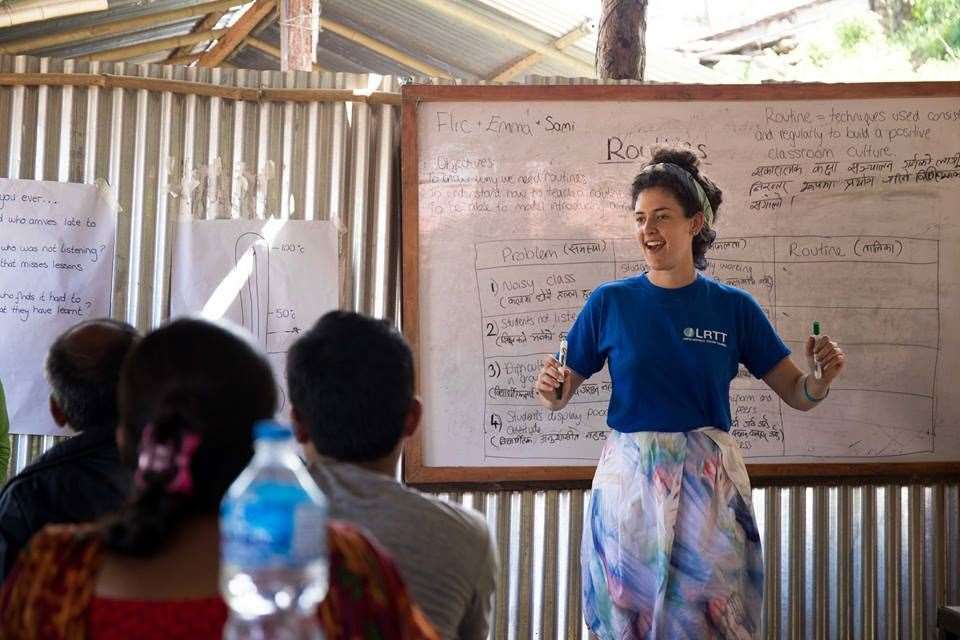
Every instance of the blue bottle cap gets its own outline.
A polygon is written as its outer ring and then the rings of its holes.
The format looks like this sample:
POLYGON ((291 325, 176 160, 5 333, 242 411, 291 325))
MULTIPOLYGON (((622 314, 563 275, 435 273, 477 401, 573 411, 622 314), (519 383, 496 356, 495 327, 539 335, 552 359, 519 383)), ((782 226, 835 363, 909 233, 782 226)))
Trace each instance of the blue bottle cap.
POLYGON ((262 420, 255 423, 254 428, 254 440, 263 440, 280 441, 292 438, 292 431, 288 428, 272 420, 262 420))

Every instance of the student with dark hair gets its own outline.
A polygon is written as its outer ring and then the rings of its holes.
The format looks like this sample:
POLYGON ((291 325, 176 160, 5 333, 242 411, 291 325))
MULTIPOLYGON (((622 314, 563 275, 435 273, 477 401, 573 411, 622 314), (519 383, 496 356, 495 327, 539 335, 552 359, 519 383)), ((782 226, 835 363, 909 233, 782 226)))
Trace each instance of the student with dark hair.
MULTIPOLYGON (((133 350, 125 363, 120 390, 120 426, 117 435, 122 457, 134 467, 134 488, 130 501, 118 514, 100 523, 83 526, 49 526, 36 536, 24 551, 0 594, 0 637, 70 638, 220 639, 228 610, 219 595, 219 505, 226 490, 252 458, 254 422, 273 416, 277 399, 273 376, 267 361, 248 340, 221 326, 195 319, 180 319, 150 333, 133 350)), ((395 566, 355 529, 331 522, 327 530, 330 553, 330 588, 318 612, 327 640, 367 637, 415 639, 437 637, 408 597, 395 566)))
POLYGON ((806 341, 809 374, 801 371, 756 300, 748 293, 697 273, 707 266, 705 254, 715 238, 716 215, 722 199, 720 190, 702 173, 697 158, 687 150, 659 149, 633 182, 631 191, 637 234, 649 272, 602 285, 593 291, 570 331, 566 367, 561 371, 556 358, 548 358, 535 385, 543 404, 554 411, 565 407, 583 381, 607 364, 613 385, 606 422, 612 427, 598 463, 582 546, 583 602, 586 624, 601 640, 653 638, 759 638, 763 588, 762 550, 751 502, 750 485, 736 439, 728 433, 731 426, 729 387, 741 363, 791 407, 807 411, 822 402, 845 364, 843 351, 826 336, 806 341), (816 376, 815 357, 823 376, 816 376))
POLYGON ((288 354, 287 377, 296 437, 303 443, 312 474, 329 499, 332 516, 359 524, 371 533, 395 559, 413 596, 444 638, 481 639, 487 638, 496 571, 496 553, 486 524, 480 514, 407 488, 397 481, 396 471, 404 440, 418 429, 422 408, 414 392, 414 370, 412 352, 400 333, 388 322, 346 312, 329 312, 297 340, 288 354))
POLYGON ((96 319, 75 325, 56 339, 47 355, 45 369, 50 388, 49 407, 52 418, 59 427, 72 429, 77 435, 54 446, 9 482, 0 494, 0 580, 8 574, 20 550, 35 533, 49 523, 76 523, 89 521, 116 510, 122 505, 129 491, 130 473, 120 461, 115 440, 117 421, 116 393, 123 359, 139 337, 136 330, 128 324, 108 319, 96 319))

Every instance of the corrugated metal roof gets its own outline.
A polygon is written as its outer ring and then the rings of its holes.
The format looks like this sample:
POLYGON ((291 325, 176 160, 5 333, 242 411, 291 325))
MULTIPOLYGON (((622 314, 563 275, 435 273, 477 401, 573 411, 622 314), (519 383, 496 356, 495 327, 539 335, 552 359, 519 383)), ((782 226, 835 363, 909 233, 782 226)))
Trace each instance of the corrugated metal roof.
MULTIPOLYGON (((92 13, 74 15, 45 21, 28 23, 0 30, 0 42, 33 37, 95 25, 107 22, 144 16, 160 12, 203 4, 210 0, 109 0, 109 10, 92 13)), ((247 0, 237 0, 238 6, 247 0)))
MULTIPOLYGON (((505 64, 520 56, 528 54, 529 50, 504 37, 497 36, 430 9, 416 0, 335 0, 324 3, 323 17, 350 25, 363 25, 363 31, 418 58, 425 56, 445 62, 437 66, 448 67, 454 76, 472 80, 482 79, 494 73, 505 64)), ((476 11, 504 30, 513 30, 547 44, 550 38, 535 30, 505 18, 476 11)), ((567 68, 566 75, 580 75, 567 68)))
MULTIPOLYGON (((493 27, 481 28, 433 8, 422 0, 321 0, 323 18, 342 24, 432 67, 438 68, 455 78, 471 81, 488 79, 509 64, 533 52, 510 35, 546 46, 599 12, 600 2, 585 3, 573 0, 451 0, 447 5, 467 12, 493 27)), ((201 0, 111 0, 109 11, 72 16, 0 30, 1 43, 202 4, 201 0)), ((423 76, 422 72, 327 29, 320 34, 317 63, 333 71, 423 76)), ((29 53, 67 58, 189 33, 199 21, 199 17, 114 36, 72 43, 29 53)), ((648 81, 718 83, 727 79, 692 58, 660 48, 647 48, 647 77, 648 81)), ((596 33, 586 36, 565 51, 566 57, 545 57, 523 73, 550 76, 592 76, 596 33)), ((230 64, 257 69, 277 69, 280 61, 248 46, 233 53, 230 64)), ((279 29, 273 17, 273 23, 260 27, 257 37, 279 48, 279 29)), ((138 60, 160 60, 166 53, 142 55, 138 60)), ((237 0, 238 6, 247 0, 237 0)))
POLYGON ((66 46, 43 49, 30 54, 61 58, 73 58, 96 52, 140 44, 159 39, 186 34, 191 32, 195 24, 195 20, 187 20, 164 25, 145 30, 136 31, 98 39, 72 43, 66 46))

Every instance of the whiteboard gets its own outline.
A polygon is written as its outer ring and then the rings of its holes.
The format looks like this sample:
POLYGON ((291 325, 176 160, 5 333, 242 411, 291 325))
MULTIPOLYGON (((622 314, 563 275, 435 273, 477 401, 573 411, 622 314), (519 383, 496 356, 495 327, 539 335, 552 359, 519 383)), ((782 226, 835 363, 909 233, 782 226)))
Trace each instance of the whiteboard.
POLYGON ((520 97, 503 87, 410 87, 405 94, 407 132, 417 155, 405 158, 406 231, 417 230, 407 247, 408 289, 416 286, 416 316, 405 315, 405 328, 418 346, 419 386, 426 402, 423 425, 413 461, 415 470, 473 468, 485 479, 532 478, 526 468, 593 466, 607 436, 606 408, 611 386, 606 370, 587 380, 564 411, 552 413, 539 405, 532 386, 544 356, 555 351, 591 291, 601 283, 645 271, 631 216, 628 184, 658 144, 689 147, 724 193, 707 275, 751 292, 793 352, 799 353, 815 319, 848 353, 848 367, 823 405, 806 414, 787 407, 766 385, 742 370, 731 387, 732 432, 748 462, 774 464, 960 461, 960 393, 951 382, 960 378, 960 94, 957 83, 943 83, 919 98, 911 85, 891 85, 900 97, 848 97, 892 90, 880 85, 849 87, 744 87, 728 89, 733 99, 681 100, 684 88, 630 87, 524 87, 520 97))

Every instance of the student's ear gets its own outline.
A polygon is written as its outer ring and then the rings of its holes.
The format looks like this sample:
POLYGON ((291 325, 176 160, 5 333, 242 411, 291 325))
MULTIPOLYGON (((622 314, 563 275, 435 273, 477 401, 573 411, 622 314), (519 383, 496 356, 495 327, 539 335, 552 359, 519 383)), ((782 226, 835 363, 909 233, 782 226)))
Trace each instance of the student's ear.
POLYGON ((291 411, 290 413, 294 436, 297 442, 301 444, 306 444, 310 443, 310 439, 309 434, 298 411, 295 407, 291 407, 291 411))
POLYGON ((701 212, 697 212, 691 219, 691 235, 695 236, 702 230, 704 223, 704 214, 701 212))
POLYGON ((411 402, 410 407, 404 421, 403 437, 407 437, 412 436, 418 428, 422 417, 423 406, 419 396, 414 396, 411 402))
POLYGON ((52 394, 49 398, 49 411, 56 425, 62 428, 67 424, 67 418, 58 402, 54 398, 52 394))

